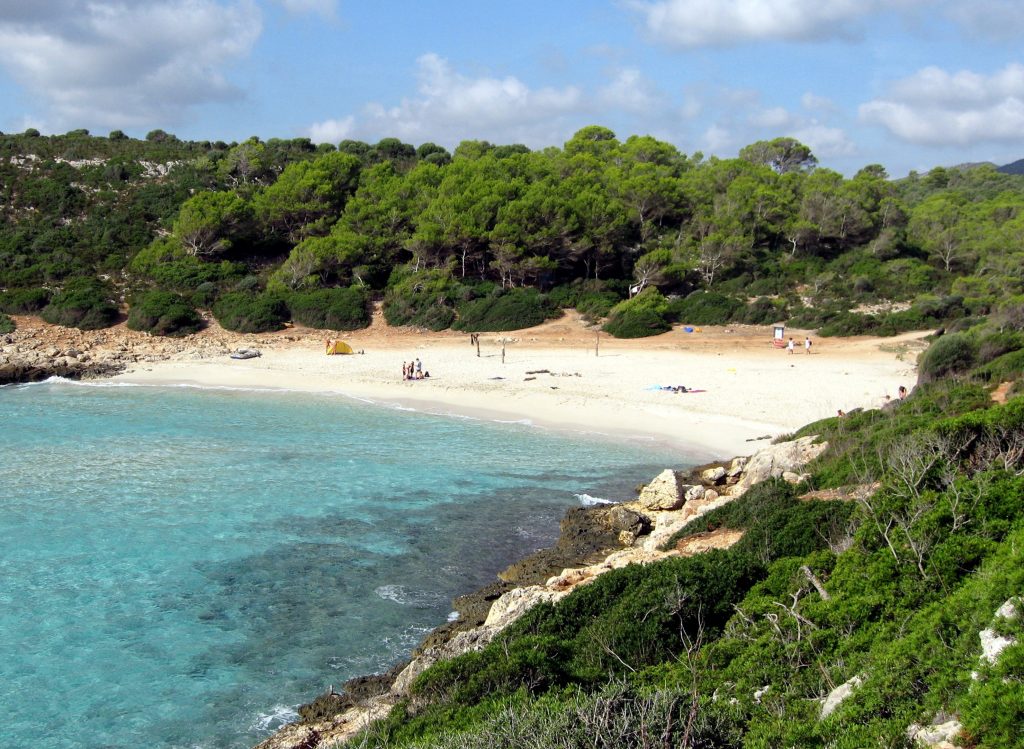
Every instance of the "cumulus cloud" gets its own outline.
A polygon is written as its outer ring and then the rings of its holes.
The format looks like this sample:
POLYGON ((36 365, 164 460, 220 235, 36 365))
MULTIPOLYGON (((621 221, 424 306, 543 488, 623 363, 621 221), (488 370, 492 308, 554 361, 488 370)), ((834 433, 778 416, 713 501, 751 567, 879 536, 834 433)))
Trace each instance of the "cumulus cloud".
POLYGON ((252 0, 239 0, 227 5, 208 0, 143 0, 130 4, 109 0, 42 0, 30 4, 0 0, 0 64, 46 106, 46 119, 56 126, 145 127, 175 124, 190 107, 207 102, 232 100, 242 95, 225 77, 223 67, 248 53, 261 32, 261 14, 252 0))
POLYGON ((404 99, 395 107, 377 103, 368 104, 344 131, 350 136, 373 140, 386 136, 398 137, 411 142, 431 141, 453 145, 464 139, 486 139, 504 143, 522 142, 528 145, 549 145, 567 136, 564 117, 580 111, 585 106, 581 90, 571 86, 563 88, 532 88, 514 76, 496 77, 485 75, 474 77, 456 71, 447 60, 433 53, 428 53, 417 59, 417 96, 404 99))
POLYGON ((850 36, 861 20, 887 5, 878 0, 731 0, 657 0, 653 2, 634 2, 630 5, 641 14, 648 30, 656 40, 678 47, 723 46, 756 40, 816 41, 850 36))
POLYGON ((355 128, 355 118, 351 115, 341 119, 329 119, 325 121, 313 124, 308 130, 309 136, 314 143, 331 143, 336 144, 351 137, 355 128))
POLYGON ((857 151, 856 146, 843 129, 826 125, 812 121, 796 128, 790 135, 810 147, 815 156, 819 158, 831 158, 856 155, 857 151))
POLYGON ((934 66, 925 68, 906 78, 893 83, 886 97, 873 100, 861 105, 859 111, 861 120, 867 123, 881 125, 903 140, 926 145, 965 145, 978 142, 1024 142, 1024 66, 1014 63, 990 75, 966 71, 951 73, 934 66))

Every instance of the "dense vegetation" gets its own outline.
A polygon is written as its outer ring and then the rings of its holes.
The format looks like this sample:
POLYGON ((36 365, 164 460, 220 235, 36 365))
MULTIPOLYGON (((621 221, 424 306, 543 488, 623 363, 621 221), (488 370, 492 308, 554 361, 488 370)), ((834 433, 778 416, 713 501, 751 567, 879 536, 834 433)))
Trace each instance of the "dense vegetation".
MULTIPOLYGON (((831 445, 810 467, 809 485, 797 487, 776 479, 756 486, 742 497, 689 524, 675 538, 722 527, 745 532, 732 549, 610 571, 555 605, 539 604, 484 648, 432 666, 414 684, 412 695, 354 742, 363 747, 708 747, 911 747, 907 727, 958 716, 968 746, 984 749, 1024 748, 1024 405, 1019 395, 1003 405, 993 402, 986 365, 978 368, 978 352, 986 347, 988 364, 1024 351, 1021 331, 988 324, 936 340, 925 359, 936 358, 942 372, 924 367, 920 384, 905 401, 808 425, 796 436, 819 435, 831 445), (979 631, 990 627, 1015 640, 993 664, 980 659, 979 631), (822 716, 822 701, 835 687, 856 677, 858 686, 830 715, 822 716), (798 496, 811 489, 842 489, 845 499, 809 501, 798 496), (994 612, 1013 598, 1020 612, 1016 619, 997 619, 994 612), (943 341, 954 341, 952 354, 943 353, 943 341), (965 362, 963 350, 970 350, 975 366, 965 362)), ((1024 376, 1020 356, 1005 375, 1019 394, 1024 376)))
MULTIPOLYGON (((751 144, 734 159, 705 158, 644 135, 621 140, 604 127, 579 130, 563 147, 536 151, 466 140, 452 154, 432 143, 415 148, 391 137, 372 145, 353 141, 315 146, 308 139, 186 143, 161 130, 135 141, 116 131, 104 138, 77 131, 58 136, 0 135, 0 287, 8 294, 57 294, 73 279, 96 278, 112 284, 111 302, 144 298, 145 290, 174 292, 200 308, 237 313, 237 302, 217 303, 226 294, 271 295, 289 306, 294 294, 354 288, 368 301, 381 299, 388 322, 434 329, 506 330, 535 324, 572 305, 616 336, 652 335, 676 322, 697 325, 731 322, 768 323, 782 319, 829 334, 898 332, 1019 307, 1024 303, 1024 177, 987 166, 932 171, 893 182, 879 165, 866 166, 850 179, 818 166, 809 149, 788 137, 751 144)), ((333 325, 298 302, 305 325, 333 325)), ((345 313, 339 329, 367 319, 345 313)), ((255 328, 277 325, 278 309, 255 328)))

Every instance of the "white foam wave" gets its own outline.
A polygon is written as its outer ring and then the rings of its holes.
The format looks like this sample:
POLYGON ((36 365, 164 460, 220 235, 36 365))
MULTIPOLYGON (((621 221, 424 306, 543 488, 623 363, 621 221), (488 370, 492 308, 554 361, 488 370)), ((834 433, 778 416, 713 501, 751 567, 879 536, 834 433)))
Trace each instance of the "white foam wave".
POLYGON ((394 602, 404 606, 411 606, 417 608, 428 608, 439 604, 444 598, 434 593, 411 590, 400 584, 390 584, 377 587, 374 592, 380 598, 394 602))
POLYGON ((454 622, 458 620, 460 616, 458 611, 451 611, 447 616, 447 622, 454 622))
POLYGON ((257 714, 250 726, 250 730, 263 731, 275 731, 287 724, 298 720, 300 716, 294 707, 282 705, 275 705, 269 711, 257 714))
POLYGON ((611 500, 597 497, 584 493, 573 494, 583 506, 592 506, 616 504, 615 500, 611 500))

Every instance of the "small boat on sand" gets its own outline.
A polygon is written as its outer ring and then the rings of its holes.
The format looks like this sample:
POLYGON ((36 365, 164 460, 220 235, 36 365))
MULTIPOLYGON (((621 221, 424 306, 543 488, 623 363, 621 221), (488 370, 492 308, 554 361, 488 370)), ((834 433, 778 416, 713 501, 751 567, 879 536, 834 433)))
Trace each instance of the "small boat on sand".
POLYGON ((231 359, 247 359, 256 358, 261 356, 261 351, 254 349, 246 349, 238 349, 229 355, 231 359))

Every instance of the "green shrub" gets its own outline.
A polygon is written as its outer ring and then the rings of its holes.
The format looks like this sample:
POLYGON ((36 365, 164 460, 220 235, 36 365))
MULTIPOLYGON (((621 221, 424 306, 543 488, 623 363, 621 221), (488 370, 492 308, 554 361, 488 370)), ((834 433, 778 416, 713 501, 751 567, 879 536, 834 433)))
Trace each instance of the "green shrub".
POLYGON ((130 329, 165 336, 181 336, 196 332, 203 327, 203 321, 191 304, 178 294, 166 291, 150 291, 133 300, 128 316, 127 325, 130 329))
POLYGON ((208 308, 212 305, 216 298, 218 292, 217 285, 211 281, 206 281, 196 286, 191 295, 191 301, 196 307, 208 308))
POLYGON ((732 317, 735 322, 753 325, 767 325, 785 319, 787 312, 785 300, 773 300, 766 297, 758 297, 757 299, 736 311, 732 317))
POLYGON ((975 364, 976 358, 975 344, 969 335, 962 332, 941 336, 922 354, 919 363, 918 383, 925 383, 946 377, 961 375, 966 372, 975 364))
POLYGON ((13 332, 16 328, 14 321, 7 315, 3 313, 0 313, 0 334, 8 334, 13 332))
POLYGON ((309 292, 294 292, 288 296, 287 301, 292 320, 307 327, 335 330, 353 330, 366 327, 370 324, 370 317, 367 294, 361 287, 321 289, 309 292))
POLYGON ((98 329, 111 326, 117 321, 118 309, 110 299, 110 289, 96 278, 79 278, 71 281, 51 299, 50 303, 42 310, 41 315, 46 322, 67 327, 74 327, 84 330, 98 329))
POLYGON ((11 314, 32 314, 37 313, 47 306, 51 298, 50 292, 43 288, 24 288, 22 289, 11 289, 0 294, 0 312, 11 314))
POLYGON ((460 304, 458 308, 458 318, 452 327, 469 332, 518 330, 538 325, 558 311, 545 297, 534 289, 512 289, 505 292, 460 304))
POLYGON ((649 287, 637 296, 619 303, 609 313, 609 318, 603 328, 607 332, 617 338, 636 338, 656 335, 670 330, 671 326, 666 316, 668 311, 669 303, 655 287, 649 287))
POLYGON ((1024 348, 1024 335, 1016 331, 997 331, 982 336, 978 342, 977 359, 979 364, 986 364, 1008 353, 1024 348))
POLYGON ((383 313, 388 324, 394 326, 409 325, 436 331, 449 328, 455 320, 454 300, 462 297, 462 288, 448 272, 439 270, 413 272, 407 267, 399 267, 392 272, 383 304, 383 313))
POLYGON ((704 291, 695 291, 686 297, 672 301, 669 306, 669 317, 675 321, 697 325, 719 325, 727 323, 739 312, 745 307, 744 303, 737 299, 716 292, 704 291))
POLYGON ((1019 380, 1024 374, 1024 349, 1004 354, 972 372, 974 377, 987 382, 1001 382, 1019 380))
POLYGON ((284 300, 273 294, 253 294, 242 292, 231 292, 220 297, 214 305, 212 311, 221 326, 228 330, 245 333, 255 333, 279 330, 289 318, 288 308, 284 300))

